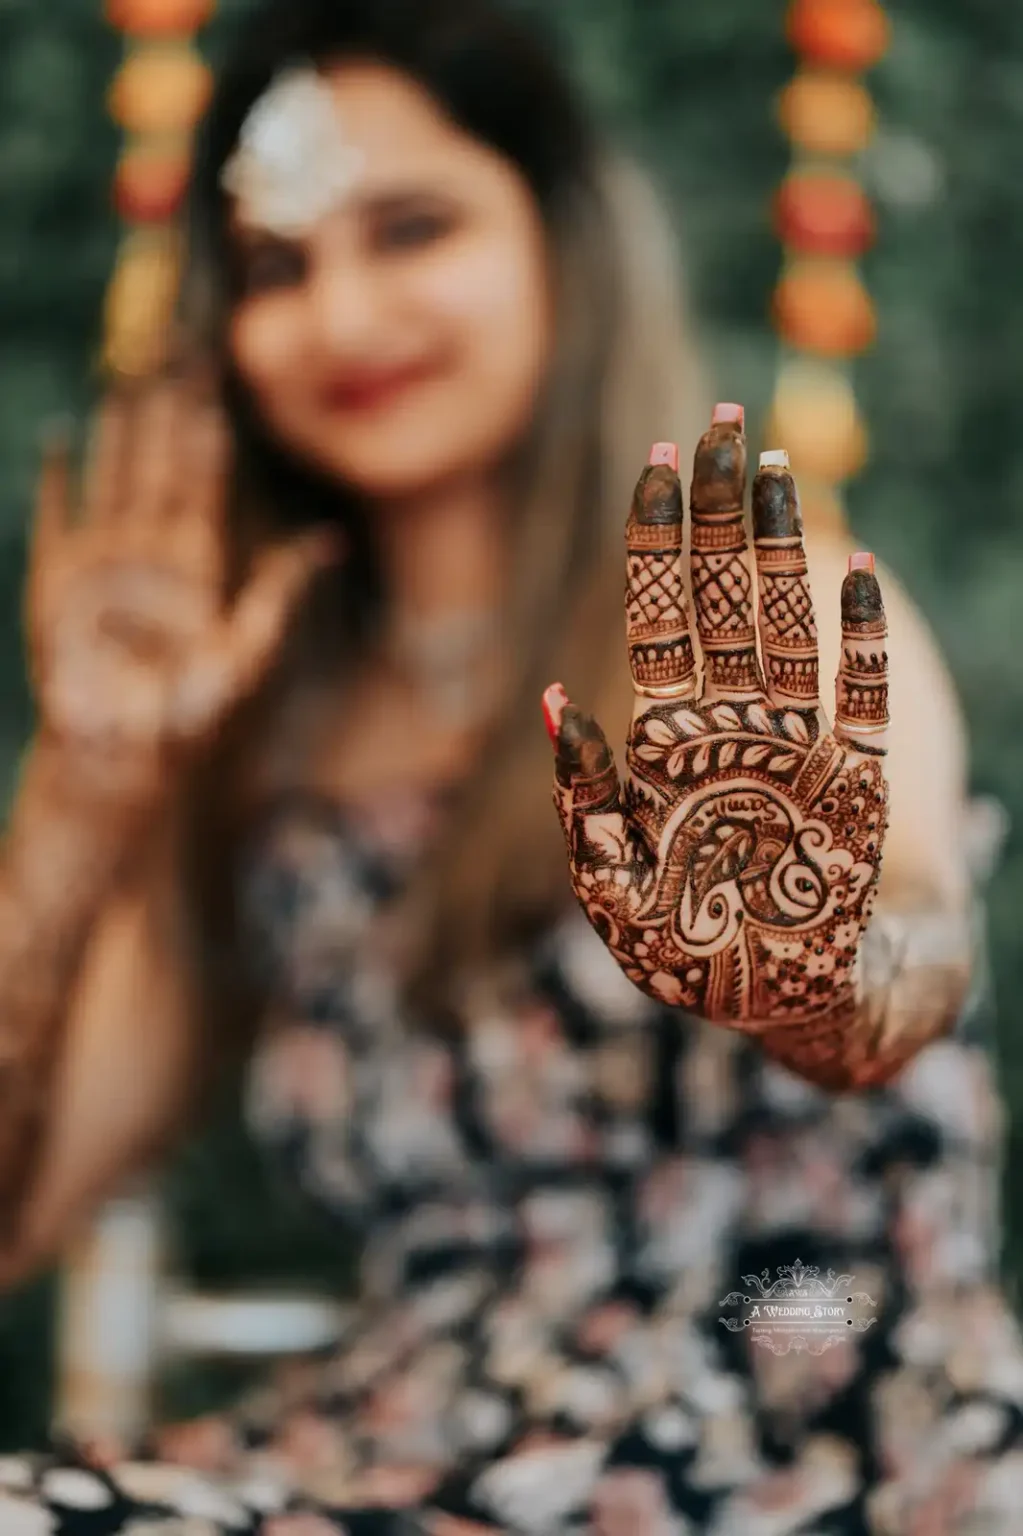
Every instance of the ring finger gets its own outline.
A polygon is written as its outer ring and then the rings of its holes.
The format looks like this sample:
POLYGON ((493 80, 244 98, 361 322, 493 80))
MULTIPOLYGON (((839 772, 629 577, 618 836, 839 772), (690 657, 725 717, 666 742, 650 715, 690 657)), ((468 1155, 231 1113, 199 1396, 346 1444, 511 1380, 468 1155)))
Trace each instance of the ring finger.
POLYGON ((784 449, 761 454, 759 470, 753 482, 752 507, 759 594, 759 631, 768 698, 775 707, 815 709, 819 702, 817 630, 807 568, 797 491, 784 449))

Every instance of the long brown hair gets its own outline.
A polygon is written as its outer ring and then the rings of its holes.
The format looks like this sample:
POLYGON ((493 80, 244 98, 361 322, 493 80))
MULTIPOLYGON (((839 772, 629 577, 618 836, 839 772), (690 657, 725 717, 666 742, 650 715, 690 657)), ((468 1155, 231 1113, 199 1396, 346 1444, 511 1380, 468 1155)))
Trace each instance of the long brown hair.
MULTIPOLYGON (((683 327, 675 239, 645 178, 633 165, 605 151, 548 49, 491 0, 273 0, 250 20, 223 75, 202 136, 194 187, 186 314, 192 330, 223 360, 232 293, 227 210, 218 177, 248 111, 282 64, 300 58, 322 63, 367 56, 396 66, 423 84, 455 122, 514 162, 532 189, 546 227, 556 288, 555 358, 537 404, 530 440, 515 467, 512 594, 507 641, 513 662, 512 688, 440 847, 411 894, 420 940, 410 982, 419 1002, 442 1008, 467 965, 493 959, 548 921, 570 899, 559 830, 550 800, 551 760, 539 710, 540 692, 555 678, 601 716, 611 739, 624 735, 630 704, 623 626, 623 524, 632 487, 652 439, 693 440, 699 409, 693 349, 683 327)), ((266 437, 239 380, 226 373, 225 394, 238 444, 238 467, 230 526, 235 568, 240 571, 257 543, 303 521, 329 517, 345 527, 350 549, 343 571, 311 596, 290 652, 304 672, 329 655, 332 682, 356 672, 387 599, 373 550, 369 510, 345 488, 326 483, 266 437)), ((223 791, 238 784, 238 758, 229 772, 218 766, 200 790, 199 842, 220 879, 206 923, 223 922, 230 906, 223 856, 209 857, 236 815, 223 791)), ((276 718, 271 691, 237 722, 228 750, 251 755, 254 733, 276 718)))

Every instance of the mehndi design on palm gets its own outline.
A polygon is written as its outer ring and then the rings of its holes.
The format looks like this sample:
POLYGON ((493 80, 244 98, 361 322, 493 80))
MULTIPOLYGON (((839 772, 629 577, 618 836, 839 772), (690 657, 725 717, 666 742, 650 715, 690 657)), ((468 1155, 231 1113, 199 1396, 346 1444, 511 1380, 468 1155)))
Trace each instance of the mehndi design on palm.
POLYGON ((696 453, 692 491, 691 579, 704 679, 700 693, 683 576, 683 500, 673 445, 658 445, 638 484, 627 528, 627 632, 636 699, 622 785, 600 726, 570 703, 557 685, 544 701, 556 747, 555 801, 568 844, 573 888, 588 918, 630 979, 658 1000, 765 1035, 790 1025, 801 1025, 811 1055, 833 1049, 835 1031, 856 1007, 853 967, 875 891, 886 821, 887 789, 882 769, 888 708, 884 612, 871 556, 854 556, 841 593, 843 637, 833 730, 819 707, 816 631, 795 485, 783 454, 765 454, 753 486, 755 574, 749 561, 743 511, 747 454, 740 408, 720 406, 696 453))

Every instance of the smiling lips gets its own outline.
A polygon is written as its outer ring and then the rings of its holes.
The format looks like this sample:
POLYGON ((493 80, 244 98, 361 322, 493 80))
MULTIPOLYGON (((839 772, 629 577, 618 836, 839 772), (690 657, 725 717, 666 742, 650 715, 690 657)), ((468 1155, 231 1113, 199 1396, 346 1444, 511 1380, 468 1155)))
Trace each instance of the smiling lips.
POLYGON ((385 407, 414 385, 434 376, 438 371, 437 359, 425 359, 392 368, 352 371, 341 374, 326 384, 321 392, 321 398, 329 410, 350 413, 368 413, 385 407))

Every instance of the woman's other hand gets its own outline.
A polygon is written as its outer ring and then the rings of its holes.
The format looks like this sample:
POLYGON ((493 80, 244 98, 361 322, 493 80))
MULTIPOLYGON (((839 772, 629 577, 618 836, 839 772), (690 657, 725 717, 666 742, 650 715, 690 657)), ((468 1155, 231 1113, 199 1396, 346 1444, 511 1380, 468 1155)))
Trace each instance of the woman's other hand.
POLYGON ((795 486, 783 454, 766 454, 752 487, 756 575, 749 562, 743 512, 747 460, 740 407, 719 407, 696 452, 692 490, 691 579, 704 672, 700 688, 682 569, 683 505, 674 445, 658 445, 638 485, 628 526, 627 631, 636 696, 622 785, 600 726, 569 702, 558 684, 544 696, 548 725, 556 747, 555 800, 567 841, 574 889, 591 923, 631 980, 655 998, 713 1020, 765 1031, 790 1024, 840 1024, 856 1008, 853 967, 876 887, 886 823, 887 789, 883 768, 887 719, 886 623, 871 556, 854 556, 841 591, 842 635, 833 728, 819 705, 816 631, 795 486))
POLYGON ((230 455, 227 430, 216 402, 193 378, 172 377, 111 394, 101 412, 80 494, 73 488, 67 442, 52 445, 45 457, 39 490, 27 598, 27 622, 31 669, 45 737, 71 770, 102 779, 106 792, 145 799, 162 785, 173 754, 205 739, 231 706, 257 685, 272 657, 290 610, 315 569, 333 556, 331 537, 321 531, 268 551, 258 561, 231 607, 224 602, 225 554, 223 526, 230 455))

